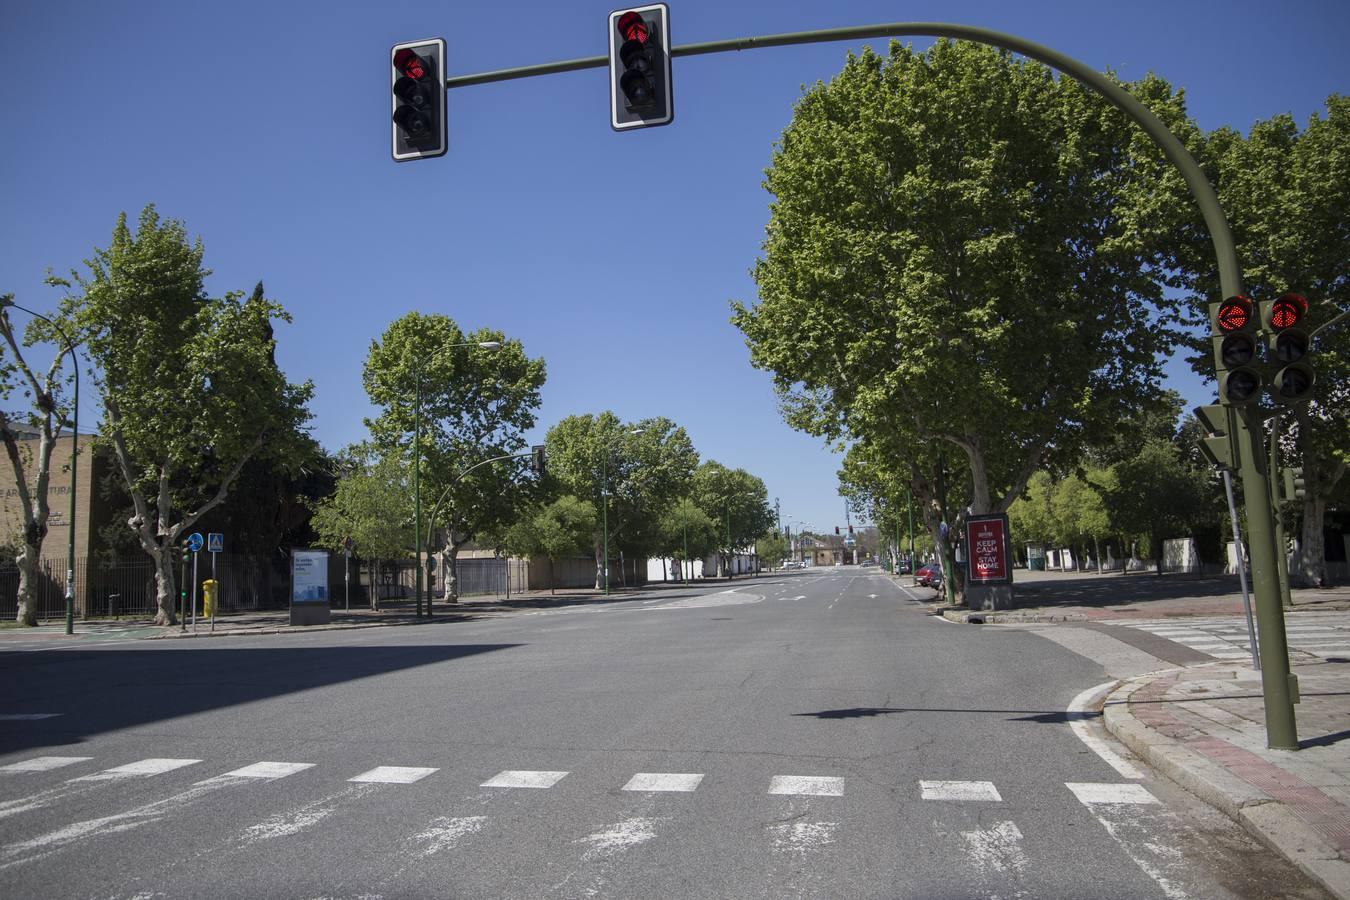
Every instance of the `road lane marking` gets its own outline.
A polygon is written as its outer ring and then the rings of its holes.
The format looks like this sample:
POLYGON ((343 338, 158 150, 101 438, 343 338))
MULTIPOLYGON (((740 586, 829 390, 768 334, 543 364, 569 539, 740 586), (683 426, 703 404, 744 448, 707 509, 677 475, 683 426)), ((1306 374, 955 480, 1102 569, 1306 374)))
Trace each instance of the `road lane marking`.
POLYGON ((844 779, 840 777, 794 776, 773 776, 768 793, 772 795, 819 796, 843 796, 844 779))
POLYGON ((1076 736, 1090 749, 1125 778, 1142 779, 1146 777, 1144 772, 1132 763, 1118 754, 1103 740, 1092 733, 1087 720, 1096 716, 1091 709, 1098 697, 1114 686, 1117 682, 1107 682, 1083 691, 1072 700, 1066 710, 1069 723, 1076 736))
POLYGON ((200 759, 150 758, 75 779, 72 781, 95 781, 137 776, 153 776, 202 762, 200 759))
POLYGON ((499 773, 491 779, 481 784, 481 787, 526 788, 545 789, 550 788, 570 773, 562 771, 506 770, 499 773))
POLYGON ((351 782, 368 783, 409 784, 420 780, 437 771, 439 768, 380 766, 347 780, 351 782))
POLYGON ((443 851, 455 849, 463 838, 479 832, 487 820, 487 816, 469 816, 465 817, 439 817, 431 821, 423 831, 413 836, 411 840, 422 845, 418 854, 423 857, 428 857, 443 851))
POLYGON ((1016 824, 1010 821, 995 822, 990 828, 960 832, 968 856, 972 864, 980 873, 986 888, 990 889, 989 897, 1009 896, 1006 892, 1011 887, 1011 896, 1019 898, 1032 895, 1021 889, 1020 881, 1027 871, 1030 863, 1021 845, 1023 836, 1016 824), (1011 878, 1013 885, 1007 884, 1011 878))
POLYGON ((948 781, 944 780, 930 781, 920 780, 921 798, 925 800, 974 801, 1002 802, 1002 797, 992 782, 984 781, 948 781))
POLYGON ((226 847, 232 850, 245 849, 261 842, 295 835, 323 821, 337 811, 343 803, 356 800, 378 790, 377 782, 366 782, 352 785, 322 798, 294 807, 286 811, 269 817, 242 830, 226 847))
POLYGON ((61 713, 27 713, 23 714, 0 714, 0 721, 31 721, 40 720, 58 717, 64 715, 61 713))
POLYGON ((0 767, 0 772, 30 772, 47 771, 89 760, 93 757, 84 757, 42 756, 0 767))
POLYGON ((1161 802, 1143 786, 1138 784, 1080 783, 1065 783, 1066 787, 1087 807, 1102 804, 1157 804, 1161 802))
POLYGON ((631 817, 574 842, 590 844, 590 848, 581 856, 584 862, 607 858, 623 853, 628 849, 651 840, 656 836, 655 826, 658 820, 651 817, 631 817))
POLYGON ((674 792, 694 792, 704 777, 702 774, 656 773, 636 773, 621 790, 646 792, 651 791, 674 792))
POLYGON ((288 776, 315 766, 316 764, 263 761, 226 773, 226 777, 265 778, 274 779, 288 776))

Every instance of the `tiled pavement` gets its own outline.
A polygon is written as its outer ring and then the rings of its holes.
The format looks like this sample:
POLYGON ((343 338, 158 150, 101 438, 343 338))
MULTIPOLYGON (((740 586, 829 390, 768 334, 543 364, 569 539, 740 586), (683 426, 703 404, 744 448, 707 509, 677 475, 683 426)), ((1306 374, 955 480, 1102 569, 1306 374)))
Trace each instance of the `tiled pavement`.
POLYGON ((1214 663, 1144 675, 1123 682, 1105 699, 1104 718, 1107 728, 1155 767, 1239 821, 1338 896, 1350 899, 1350 663, 1322 660, 1292 667, 1300 682, 1301 702, 1295 707, 1300 743, 1299 751, 1268 750, 1260 674, 1238 663, 1214 663))

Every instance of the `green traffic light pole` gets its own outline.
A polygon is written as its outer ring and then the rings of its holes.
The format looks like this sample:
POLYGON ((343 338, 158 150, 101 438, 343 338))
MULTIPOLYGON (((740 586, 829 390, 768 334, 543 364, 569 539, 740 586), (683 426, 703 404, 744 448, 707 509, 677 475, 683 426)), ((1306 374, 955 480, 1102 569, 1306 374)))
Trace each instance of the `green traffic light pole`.
MULTIPOLYGON (((924 36, 967 40, 1016 52, 1054 68, 1097 92, 1141 127, 1183 177, 1209 231, 1217 260, 1222 296, 1229 297, 1245 293, 1243 279, 1232 234, 1214 188, 1187 149, 1148 108, 1109 78, 1076 60, 1047 47, 1003 32, 972 26, 947 23, 897 22, 697 43, 671 47, 672 58, 770 47, 883 37, 924 36)), ((1261 651, 1268 747, 1280 749, 1299 748, 1292 705, 1297 686, 1290 671, 1279 587, 1262 420, 1249 411, 1230 408, 1231 434, 1238 452, 1249 525, 1249 546, 1261 633, 1261 651)), ((607 55, 451 77, 446 80, 446 89, 608 66, 607 55)))
POLYGON ((70 494, 68 530, 68 560, 65 593, 65 634, 73 635, 73 601, 76 518, 76 499, 78 451, 79 373, 75 346, 63 329, 47 316, 18 304, 8 297, 2 297, 0 301, 0 308, 11 307, 27 313, 48 323, 61 337, 70 356, 74 377, 74 386, 71 431, 70 494))

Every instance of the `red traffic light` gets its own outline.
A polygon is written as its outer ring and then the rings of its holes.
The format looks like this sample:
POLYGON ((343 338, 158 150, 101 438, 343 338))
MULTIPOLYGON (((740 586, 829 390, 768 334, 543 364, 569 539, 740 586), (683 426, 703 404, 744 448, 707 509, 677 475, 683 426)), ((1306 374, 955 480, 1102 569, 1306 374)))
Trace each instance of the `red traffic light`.
POLYGON ((420 80, 426 76, 426 66, 421 57, 413 50, 409 48, 403 48, 396 52, 394 59, 394 65, 403 75, 416 80, 420 80))
POLYGON ((1285 329, 1297 325, 1309 307, 1305 298, 1297 294, 1287 293, 1273 302, 1270 311, 1270 327, 1277 329, 1285 329))
POLYGON ((641 14, 631 10, 621 15, 616 24, 618 31, 626 41, 637 41, 644 44, 649 40, 649 29, 641 14))
POLYGON ((1251 323, 1253 316, 1253 305, 1250 299, 1242 295, 1238 295, 1225 300, 1220 304, 1216 317, 1216 323, 1218 328, 1225 333, 1243 330, 1251 323))

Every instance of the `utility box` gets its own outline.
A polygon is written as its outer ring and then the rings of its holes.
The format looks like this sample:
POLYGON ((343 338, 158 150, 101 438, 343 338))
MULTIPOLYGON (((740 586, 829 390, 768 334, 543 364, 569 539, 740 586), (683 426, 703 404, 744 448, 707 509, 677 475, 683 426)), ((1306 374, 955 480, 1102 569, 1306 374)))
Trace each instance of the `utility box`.
POLYGON ((215 612, 218 599, 218 592, 219 582, 213 579, 208 579, 203 582, 203 592, 204 604, 203 615, 207 618, 211 618, 215 612))

